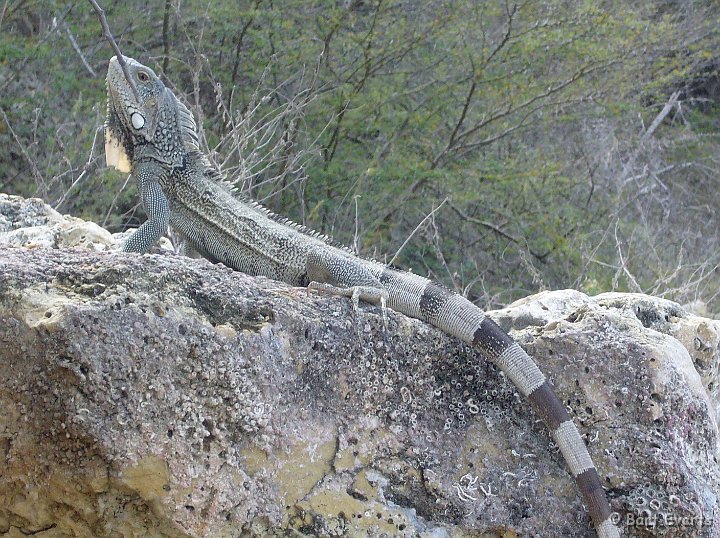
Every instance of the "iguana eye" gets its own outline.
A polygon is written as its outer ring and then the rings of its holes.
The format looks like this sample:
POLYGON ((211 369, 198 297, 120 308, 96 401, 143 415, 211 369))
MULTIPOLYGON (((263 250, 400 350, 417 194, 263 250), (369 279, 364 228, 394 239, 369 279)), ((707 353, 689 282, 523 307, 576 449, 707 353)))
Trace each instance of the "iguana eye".
POLYGON ((142 82, 146 82, 150 80, 150 78, 148 74, 146 72, 142 71, 138 71, 137 74, 137 78, 142 82))
POLYGON ((131 117, 131 122, 134 128, 139 130, 143 127, 145 122, 144 118, 141 114, 137 113, 133 113, 131 117))

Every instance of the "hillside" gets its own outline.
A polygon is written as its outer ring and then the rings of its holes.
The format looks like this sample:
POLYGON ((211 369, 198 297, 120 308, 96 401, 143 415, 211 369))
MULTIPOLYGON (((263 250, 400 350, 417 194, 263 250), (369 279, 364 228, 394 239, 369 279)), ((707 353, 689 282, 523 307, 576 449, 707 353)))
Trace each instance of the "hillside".
MULTIPOLYGON (((203 144, 239 187, 277 211, 369 254, 432 277, 466 294, 481 306, 496 307, 540 289, 574 288, 590 293, 613 291, 646 292, 717 314, 720 310, 718 197, 720 9, 716 3, 653 1, 586 3, 376 0, 314 1, 113 2, 103 2, 111 29, 124 53, 152 66, 191 107, 202 128, 203 144)), ((90 3, 49 0, 11 0, 0 10, 0 192, 40 197, 60 211, 96 222, 117 233, 144 220, 131 180, 103 166, 101 127, 104 115, 104 75, 111 52, 90 3)))

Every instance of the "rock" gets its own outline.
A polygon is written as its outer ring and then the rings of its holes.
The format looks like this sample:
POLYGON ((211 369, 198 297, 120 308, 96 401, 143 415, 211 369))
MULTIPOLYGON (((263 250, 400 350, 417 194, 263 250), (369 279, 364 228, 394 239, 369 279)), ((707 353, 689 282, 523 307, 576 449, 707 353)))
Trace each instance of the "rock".
MULTIPOLYGON (((112 234, 95 223, 67 215, 63 216, 38 198, 27 199, 0 193, 0 245, 13 246, 20 246, 28 248, 46 247, 53 248, 71 248, 76 247, 102 251, 119 249, 122 244, 135 230, 130 229, 123 232, 112 234)), ((163 236, 151 251, 156 252, 173 251, 172 242, 163 236)))
POLYGON ((69 216, 62 216, 56 211, 36 198, 26 200, 20 197, 0 193, 0 245, 21 246, 28 248, 46 247, 57 248, 79 247, 96 250, 106 250, 113 247, 114 242, 111 234, 97 224, 69 216))
MULTIPOLYGON (((557 448, 504 376, 468 347, 421 322, 390 312, 386 329, 376 308, 365 304, 356 314, 346 299, 311 296, 272 280, 249 277, 206 261, 166 255, 135 255, 90 249, 19 248, 0 246, 0 413, 0 532, 13 536, 311 536, 591 536, 589 521, 557 448)), ((582 432, 624 530, 638 536, 719 536, 718 412, 719 322, 691 315, 672 302, 642 295, 613 293, 592 297, 570 290, 537 294, 490 314, 537 359, 582 432)), ((70 221, 36 202, 0 197, 0 234, 23 229, 17 223, 57 229, 70 221)))

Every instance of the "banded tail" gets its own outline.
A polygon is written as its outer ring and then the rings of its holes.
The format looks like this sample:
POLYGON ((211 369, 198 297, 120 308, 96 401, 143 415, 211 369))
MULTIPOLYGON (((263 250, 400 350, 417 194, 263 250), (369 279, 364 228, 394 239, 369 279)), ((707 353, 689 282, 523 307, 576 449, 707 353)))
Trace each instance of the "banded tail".
POLYGON ((490 360, 498 366, 528 400, 549 429, 555 441, 558 445, 581 494, 600 538, 620 538, 619 529, 611 522, 611 512, 606 495, 585 444, 566 410, 533 360, 522 348, 479 308, 463 297, 423 277, 411 273, 399 272, 380 265, 373 267, 373 271, 388 293, 388 308, 425 321, 477 348, 490 360))

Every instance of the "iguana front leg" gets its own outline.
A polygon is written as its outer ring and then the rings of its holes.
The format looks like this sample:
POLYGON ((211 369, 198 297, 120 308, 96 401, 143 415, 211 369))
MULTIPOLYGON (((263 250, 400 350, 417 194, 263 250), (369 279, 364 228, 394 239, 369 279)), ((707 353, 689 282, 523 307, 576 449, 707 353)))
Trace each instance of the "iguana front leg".
POLYGON ((358 309, 360 300, 380 306, 384 322, 386 318, 386 307, 388 294, 381 282, 363 265, 356 259, 347 257, 320 246, 311 251, 306 262, 307 275, 310 282, 308 290, 313 289, 351 298, 354 308, 358 309))
POLYGON ((167 232, 170 218, 170 205, 159 183, 160 176, 166 173, 163 168, 153 161, 144 161, 134 166, 132 174, 135 178, 138 190, 148 219, 129 237, 123 246, 122 250, 128 252, 147 252, 163 234, 167 232))

